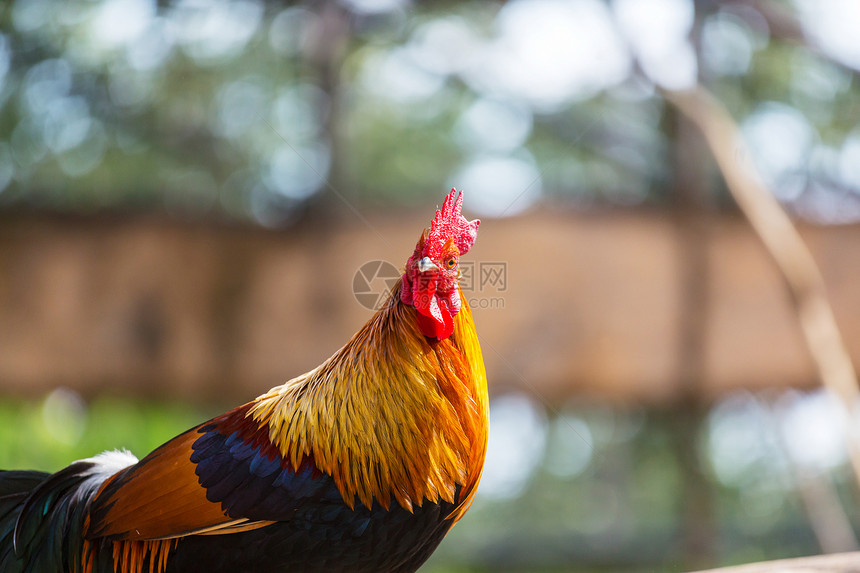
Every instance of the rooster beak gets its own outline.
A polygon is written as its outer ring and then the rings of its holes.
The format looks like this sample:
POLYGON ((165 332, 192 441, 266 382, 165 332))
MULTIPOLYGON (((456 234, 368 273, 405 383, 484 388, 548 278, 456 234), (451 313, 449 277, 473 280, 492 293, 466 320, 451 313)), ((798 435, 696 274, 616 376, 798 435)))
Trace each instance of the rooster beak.
POLYGON ((430 270, 438 270, 439 267, 428 257, 425 256, 417 262, 417 266, 419 271, 423 273, 430 270))

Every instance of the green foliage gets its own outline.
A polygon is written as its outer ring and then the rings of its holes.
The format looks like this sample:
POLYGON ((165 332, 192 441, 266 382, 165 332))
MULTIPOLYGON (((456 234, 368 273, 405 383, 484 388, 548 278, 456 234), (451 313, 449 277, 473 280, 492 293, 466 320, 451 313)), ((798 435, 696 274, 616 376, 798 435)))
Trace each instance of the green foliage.
MULTIPOLYGON (((506 203, 520 192, 511 172, 533 182, 536 192, 511 214, 544 196, 581 205, 663 205, 671 200, 673 121, 652 77, 637 66, 635 38, 609 6, 616 3, 538 3, 518 16, 554 9, 560 18, 575 8, 604 30, 593 30, 576 17, 565 20, 570 33, 543 37, 528 26, 510 26, 511 15, 525 4, 492 2, 391 3, 377 12, 361 9, 361 2, 268 4, 255 0, 234 3, 130 2, 134 16, 120 18, 111 0, 14 2, 0 14, 0 203, 61 210, 146 209, 188 218, 208 216, 279 225, 296 219, 291 214, 312 196, 332 191, 356 204, 405 206, 450 184, 470 186, 485 202, 506 203), (468 170, 489 158, 508 170, 493 182, 486 171, 470 179, 468 170), (582 36, 597 42, 566 53, 572 40, 582 36), (476 106, 490 103, 494 112, 475 115, 476 106), (505 107, 522 125, 512 131, 505 107), (217 31, 227 21, 232 32, 217 31)), ((752 154, 764 164, 800 144, 802 159, 768 174, 769 185, 806 185, 779 196, 821 216, 815 201, 856 201, 858 185, 851 145, 860 97, 854 70, 832 50, 797 43, 750 3, 680 3, 661 3, 670 20, 696 10, 677 48, 690 47, 699 79, 721 99, 739 122, 774 111, 769 102, 783 103, 812 142, 773 137, 752 154)), ((804 9, 785 3, 785 22, 821 35, 804 9)), ((658 13, 643 28, 660 22, 658 13)), ((721 185, 704 185, 721 194, 721 185)))
POLYGON ((0 404, 0 469, 36 469, 46 471, 56 471, 75 460, 90 457, 105 450, 127 449, 140 458, 162 443, 206 419, 206 415, 198 408, 176 403, 143 402, 117 398, 99 398, 86 405, 73 394, 59 395, 55 392, 43 401, 4 399, 0 404))

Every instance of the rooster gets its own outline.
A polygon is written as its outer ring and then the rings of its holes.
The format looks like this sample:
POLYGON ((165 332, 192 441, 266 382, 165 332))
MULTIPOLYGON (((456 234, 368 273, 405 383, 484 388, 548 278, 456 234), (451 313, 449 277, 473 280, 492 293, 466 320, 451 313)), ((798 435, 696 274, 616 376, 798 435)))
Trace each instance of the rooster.
POLYGON ((168 441, 139 461, 128 452, 109 452, 78 461, 53 474, 31 471, 0 471, 0 571, 7 573, 77 573, 406 572, 416 571, 471 505, 482 470, 488 437, 488 404, 485 369, 470 309, 458 288, 459 259, 475 242, 479 220, 469 221, 461 215, 462 195, 452 190, 408 258, 402 277, 378 312, 340 349, 318 367, 168 441))

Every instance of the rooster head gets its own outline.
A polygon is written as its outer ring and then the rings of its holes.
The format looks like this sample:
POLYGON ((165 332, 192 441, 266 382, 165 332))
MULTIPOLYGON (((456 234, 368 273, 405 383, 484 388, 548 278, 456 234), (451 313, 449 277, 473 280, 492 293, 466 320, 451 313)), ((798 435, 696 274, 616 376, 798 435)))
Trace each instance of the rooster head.
POLYGON ((408 258, 402 279, 401 298, 403 303, 416 307, 419 331, 429 338, 442 340, 453 334, 453 318, 461 309, 460 291, 458 287, 459 269, 459 257, 467 252, 475 242, 479 220, 469 221, 460 214, 464 196, 453 189, 445 198, 442 208, 437 211, 429 229, 425 229, 418 241, 414 253, 408 258))

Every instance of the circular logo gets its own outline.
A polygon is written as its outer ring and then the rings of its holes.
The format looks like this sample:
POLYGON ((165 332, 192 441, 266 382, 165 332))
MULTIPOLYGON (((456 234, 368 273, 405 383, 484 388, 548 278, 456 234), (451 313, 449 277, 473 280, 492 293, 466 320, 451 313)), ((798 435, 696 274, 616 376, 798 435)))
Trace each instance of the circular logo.
POLYGON ((377 260, 365 263, 356 271, 353 281, 353 292, 356 300, 364 307, 371 310, 378 310, 385 301, 388 294, 400 279, 400 273, 396 267, 387 261, 377 260))

